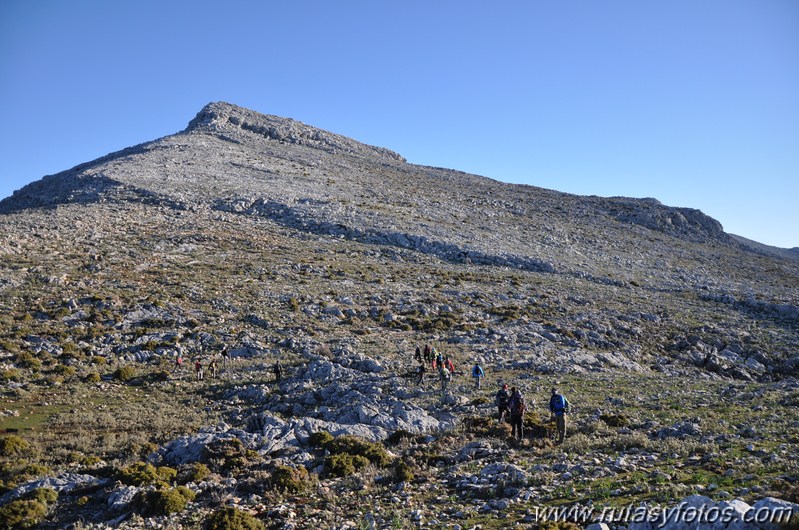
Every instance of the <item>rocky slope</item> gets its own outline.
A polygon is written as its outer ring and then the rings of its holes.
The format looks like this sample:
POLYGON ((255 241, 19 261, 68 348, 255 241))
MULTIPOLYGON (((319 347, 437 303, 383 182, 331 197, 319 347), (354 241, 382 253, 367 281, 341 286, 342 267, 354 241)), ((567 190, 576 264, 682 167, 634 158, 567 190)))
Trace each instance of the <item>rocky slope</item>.
POLYGON ((274 528, 416 527, 493 527, 535 523, 534 507, 584 502, 611 506, 643 502, 668 503, 698 491, 721 503, 737 496, 752 505, 771 494, 796 502, 797 374, 799 363, 799 262, 725 234, 719 223, 696 210, 664 206, 654 199, 584 197, 408 163, 400 155, 284 118, 267 116, 224 103, 212 103, 177 134, 111 154, 28 185, 0 203, 0 380, 6 402, 0 428, 14 431, 1 440, 0 509, 29 510, 28 518, 53 528, 76 524, 198 527, 228 504, 243 507, 274 528), (489 388, 475 391, 464 374, 442 393, 430 373, 421 387, 414 382, 413 348, 428 342, 453 357, 462 373, 476 360, 487 369, 489 388), (532 402, 529 439, 519 444, 491 416, 495 383, 506 380, 524 389, 532 402), (576 404, 574 433, 563 447, 552 447, 543 418, 547 388, 564 386, 576 404), (225 345, 237 361, 219 369, 218 378, 195 381, 190 370, 172 367, 178 352, 207 364, 225 345), (280 358, 288 375, 272 382, 271 367, 280 358), (360 456, 367 466, 339 474, 340 467, 360 456), (191 509, 165 510, 183 494, 191 509), (320 440, 322 432, 368 445, 320 440), (446 499, 451 508, 441 513, 429 508, 446 499))

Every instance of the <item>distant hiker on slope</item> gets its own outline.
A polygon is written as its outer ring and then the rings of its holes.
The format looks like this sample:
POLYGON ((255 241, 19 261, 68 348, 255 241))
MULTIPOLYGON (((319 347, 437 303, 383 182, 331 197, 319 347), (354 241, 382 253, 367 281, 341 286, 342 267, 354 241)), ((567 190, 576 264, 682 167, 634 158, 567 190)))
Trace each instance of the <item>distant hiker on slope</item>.
POLYGON ((498 408, 499 418, 499 422, 502 423, 509 415, 509 409, 510 393, 508 389, 508 385, 503 383, 500 389, 497 393, 495 397, 495 403, 498 408))
POLYGON ((551 397, 549 403, 549 407, 552 417, 555 421, 558 434, 558 444, 563 443, 566 431, 566 423, 565 414, 569 413, 570 409, 569 403, 565 396, 559 393, 558 389, 552 388, 551 397))
POLYGON ((227 345, 223 345, 221 352, 222 357, 223 361, 223 368, 227 368, 229 358, 230 354, 229 349, 227 345))
POLYGON ((443 363, 439 365, 439 376, 441 384, 441 388, 442 392, 446 392, 448 384, 451 379, 451 373, 446 367, 443 363))
POLYGON ((197 358, 195 362, 195 368, 197 382, 203 380, 203 367, 200 358, 197 358))
POLYGON ((217 375, 217 370, 218 368, 217 361, 216 357, 212 357, 209 363, 209 371, 211 375, 211 377, 215 379, 217 375))
POLYGON ((418 362, 422 362, 422 355, 421 348, 417 345, 415 350, 414 359, 418 362))
POLYGON ((420 387, 421 386, 423 382, 425 371, 426 373, 426 367, 424 362, 420 362, 417 368, 418 378, 417 383, 420 387))
POLYGON ((479 390, 481 387, 481 380, 485 375, 483 370, 479 363, 475 363, 474 367, 472 369, 472 376, 475 380, 475 388, 479 390))
POLYGON ((277 382, 281 381, 282 377, 282 366, 281 366, 279 361, 276 361, 276 362, 273 368, 273 372, 275 376, 275 381, 277 382))
POLYGON ((519 389, 514 386, 511 390, 511 396, 509 401, 510 419, 512 430, 512 436, 522 440, 523 438, 523 418, 526 407, 525 401, 519 389))
POLYGON ((454 364, 452 360, 449 356, 446 356, 444 360, 444 364, 448 370, 449 370, 452 375, 455 375, 455 369, 454 364))
POLYGON ((423 352, 424 359, 425 363, 427 363, 431 362, 433 357, 432 356, 431 349, 429 344, 425 344, 423 352))

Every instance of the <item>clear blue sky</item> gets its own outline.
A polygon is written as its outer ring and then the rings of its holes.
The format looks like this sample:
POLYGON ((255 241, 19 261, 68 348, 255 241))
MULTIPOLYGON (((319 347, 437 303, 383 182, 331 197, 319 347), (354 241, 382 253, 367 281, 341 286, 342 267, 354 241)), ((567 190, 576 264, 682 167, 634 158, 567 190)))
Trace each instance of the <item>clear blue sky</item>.
POLYGON ((409 162, 454 168, 509 182, 524 183, 580 194, 654 197, 669 205, 698 208, 719 220, 729 232, 785 248, 799 245, 799 3, 795 0, 734 0, 406 1, 169 1, 1 0, 0 5, 0 198, 29 182, 119 149, 180 131, 207 102, 223 100, 264 113, 286 116, 401 153, 409 162))

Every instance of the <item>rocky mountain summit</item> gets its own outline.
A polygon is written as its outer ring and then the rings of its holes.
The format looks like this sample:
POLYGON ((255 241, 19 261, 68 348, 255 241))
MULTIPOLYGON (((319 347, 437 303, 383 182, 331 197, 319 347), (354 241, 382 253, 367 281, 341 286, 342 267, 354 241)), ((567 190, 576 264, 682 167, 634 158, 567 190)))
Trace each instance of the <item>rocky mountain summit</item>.
MULTIPOLYGON (((211 103, 177 134, 134 146, 32 183, 0 202, 0 382, 5 402, 0 424, 0 513, 9 527, 250 528, 489 528, 555 525, 538 516, 540 507, 593 505, 592 518, 569 517, 572 525, 605 524, 600 508, 679 503, 728 508, 736 514, 723 528, 745 528, 750 510, 792 508, 799 499, 798 475, 799 263, 788 250, 782 251, 726 234, 718 222, 697 210, 666 206, 654 199, 585 197, 409 163, 398 154, 298 122, 222 103, 211 103), (503 380, 522 389, 529 401, 527 438, 518 442, 496 418, 492 395, 503 380), (575 406, 566 443, 554 446, 545 403, 552 385, 564 389, 575 406), (427 343, 454 359, 458 375, 444 390, 431 366, 418 384, 414 349, 427 343), (477 390, 468 371, 476 361, 486 370, 486 384, 477 390), (278 380, 272 370, 278 360, 286 373, 278 380), (206 373, 202 380, 193 372, 196 360, 206 373)), ((613 526, 636 528, 635 521, 615 520, 613 526)))

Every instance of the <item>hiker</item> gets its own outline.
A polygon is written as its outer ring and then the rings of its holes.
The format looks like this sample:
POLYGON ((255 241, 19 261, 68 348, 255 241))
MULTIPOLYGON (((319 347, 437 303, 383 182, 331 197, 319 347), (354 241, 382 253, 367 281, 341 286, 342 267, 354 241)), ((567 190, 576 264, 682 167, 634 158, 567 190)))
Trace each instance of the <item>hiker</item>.
POLYGON ((424 377, 424 375, 426 371, 425 363, 424 362, 420 362, 418 367, 417 368, 418 378, 417 383, 420 387, 422 385, 424 377))
POLYGON ((426 363, 432 361, 432 357, 430 345, 429 344, 425 344, 423 352, 424 360, 426 363))
POLYGON ((198 357, 195 362, 195 366, 196 378, 199 381, 203 380, 203 367, 200 359, 198 357))
POLYGON ((215 357, 212 357, 209 363, 209 370, 211 374, 211 377, 215 379, 217 375, 217 367, 218 369, 217 361, 215 357))
POLYGON ((275 364, 273 370, 275 377, 275 381, 278 382, 281 380, 282 376, 282 368, 278 360, 275 364))
POLYGON ((182 370, 184 360, 181 352, 179 350, 177 353, 177 358, 176 356, 174 371, 177 371, 182 370))
POLYGON ((422 354, 421 349, 417 344, 415 351, 414 358, 417 362, 421 362, 422 360, 422 354))
POLYGON ((549 404, 549 409, 556 425, 558 436, 558 444, 563 443, 566 431, 566 427, 565 414, 570 413, 570 406, 566 397, 559 393, 558 388, 552 388, 550 401, 549 404))
POLYGON ((439 364, 439 375, 441 386, 442 393, 446 391, 449 382, 451 378, 451 374, 449 370, 443 364, 439 364))
POLYGON ((450 357, 447 355, 444 360, 444 364, 453 376, 455 373, 455 369, 454 364, 450 357))
POLYGON ((433 368, 436 369, 441 367, 444 366, 444 360, 443 355, 434 348, 433 348, 431 353, 434 357, 433 364, 433 368))
POLYGON ((481 379, 485 376, 483 368, 476 362, 472 370, 472 375, 475 379, 475 388, 479 390, 481 387, 481 379))
POLYGON ((523 438, 523 416, 526 409, 524 398, 519 389, 512 387, 511 390, 511 396, 509 401, 510 419, 512 430, 512 436, 522 440, 523 438))
POLYGON ((229 350, 227 345, 223 345, 221 352, 222 357, 223 361, 223 368, 227 368, 229 356, 230 355, 229 350))
POLYGON ((509 415, 509 405, 510 395, 507 384, 503 383, 500 389, 497 393, 495 399, 495 403, 498 408, 499 418, 499 423, 502 423, 509 415))

